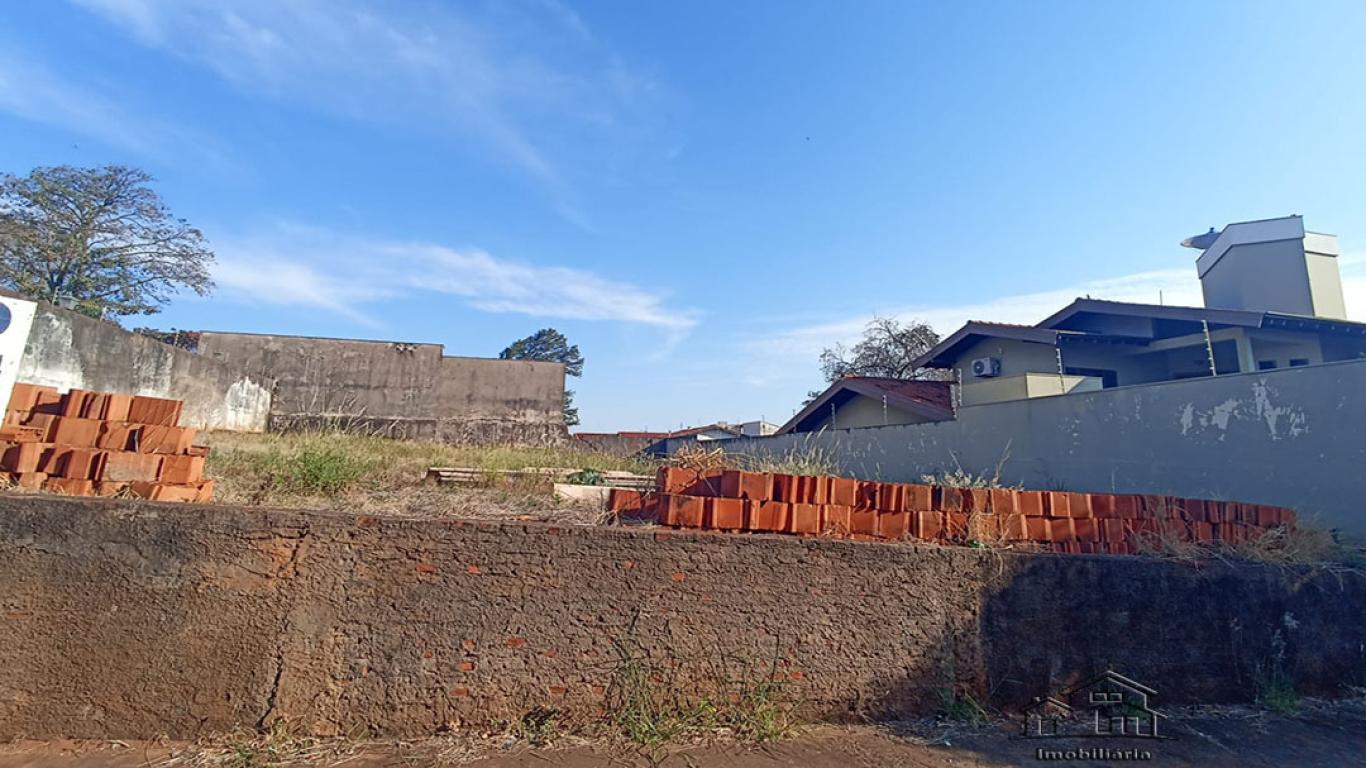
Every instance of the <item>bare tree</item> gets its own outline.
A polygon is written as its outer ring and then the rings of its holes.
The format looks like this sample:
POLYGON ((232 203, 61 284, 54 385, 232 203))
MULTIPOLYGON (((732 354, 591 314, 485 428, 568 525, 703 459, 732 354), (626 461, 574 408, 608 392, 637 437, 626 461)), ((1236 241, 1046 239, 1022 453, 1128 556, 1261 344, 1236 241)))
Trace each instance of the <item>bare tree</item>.
POLYGON ((913 362, 939 342, 940 336, 927 324, 914 320, 904 323, 889 317, 875 317, 867 324, 862 338, 850 348, 840 344, 825 349, 820 356, 821 370, 828 384, 850 375, 883 377, 903 379, 932 379, 941 378, 938 371, 914 367, 913 362))
POLYGON ((149 185, 153 178, 139 169, 112 165, 99 168, 47 167, 34 169, 27 177, 0 175, 0 283, 22 294, 47 301, 67 303, 82 313, 98 317, 156 313, 175 291, 185 288, 205 296, 213 287, 209 270, 214 258, 199 230, 171 214, 157 193, 149 185))

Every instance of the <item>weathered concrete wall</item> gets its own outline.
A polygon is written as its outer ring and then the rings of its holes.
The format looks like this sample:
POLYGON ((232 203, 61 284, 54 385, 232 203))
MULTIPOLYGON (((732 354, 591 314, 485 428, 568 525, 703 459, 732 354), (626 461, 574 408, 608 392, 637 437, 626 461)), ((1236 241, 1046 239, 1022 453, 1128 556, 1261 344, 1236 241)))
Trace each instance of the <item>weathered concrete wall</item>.
POLYGON ((271 416, 272 429, 288 429, 321 425, 412 438, 441 439, 449 442, 550 443, 565 439, 563 420, 564 370, 561 364, 442 356, 442 345, 209 332, 200 335, 199 354, 277 380, 271 416))
POLYGON ((8 403, 12 394, 13 386, 16 382, 37 306, 34 302, 0 293, 0 404, 8 403))
POLYGON ((0 716, 0 737, 182 737, 282 719, 318 734, 425 735, 454 722, 477 727, 511 720, 544 705, 587 719, 615 700, 626 667, 657 673, 679 691, 715 691, 717 679, 756 681, 776 674, 785 681, 783 696, 811 714, 833 717, 926 712, 938 708, 940 694, 956 686, 992 703, 1017 704, 1110 666, 1160 691, 1158 703, 1250 699, 1254 672, 1284 642, 1286 667, 1306 693, 1335 693, 1366 675, 1366 580, 1362 575, 1214 564, 1199 568, 1125 557, 1002 555, 974 550, 755 535, 653 533, 649 530, 366 518, 353 515, 0 495, 0 716))
POLYGON ((39 303, 20 369, 19 381, 65 389, 78 388, 180 399, 185 401, 180 424, 199 428, 258 432, 266 429, 271 403, 271 380, 129 331, 115 325, 44 303, 39 303))
POLYGON ((272 426, 288 426, 293 420, 310 419, 397 421, 396 434, 432 437, 434 427, 432 389, 441 367, 441 345, 208 332, 202 332, 198 346, 199 355, 263 376, 270 376, 276 381, 271 411, 272 426))
POLYGON ((1296 508, 1303 518, 1366 539, 1366 376, 1366 360, 1107 390, 1098 392, 960 408, 956 421, 726 441, 726 451, 742 454, 783 453, 817 448, 831 453, 845 475, 906 482, 959 468, 991 478, 1000 469, 1003 482, 1034 488, 1089 492, 1158 493, 1199 498, 1229 499, 1296 508))
POLYGON ((558 442, 568 438, 563 419, 565 383, 564 365, 555 363, 444 356, 434 390, 435 413, 440 425, 440 438, 449 442, 493 441, 506 442, 500 436, 523 439, 533 443, 558 442))

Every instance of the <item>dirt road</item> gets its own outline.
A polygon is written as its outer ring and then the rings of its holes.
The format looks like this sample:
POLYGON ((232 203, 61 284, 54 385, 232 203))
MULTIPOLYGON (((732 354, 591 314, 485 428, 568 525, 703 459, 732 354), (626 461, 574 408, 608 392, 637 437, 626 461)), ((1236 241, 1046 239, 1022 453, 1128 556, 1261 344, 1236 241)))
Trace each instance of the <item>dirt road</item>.
MULTIPOLYGON (((1042 764, 1193 766, 1366 766, 1366 701, 1307 704, 1294 716, 1281 716, 1241 708, 1169 711, 1168 739, 1023 739, 1019 724, 1004 721, 978 727, 917 723, 887 724, 850 727, 819 726, 807 728, 781 743, 764 746, 714 744, 682 748, 655 757, 657 764, 682 768, 779 768, 793 766, 820 768, 915 766, 922 768, 963 768, 1042 764), (1090 749, 1087 759, 1043 759, 1038 750, 1065 755, 1090 749), (1111 759, 1090 759, 1103 749, 1111 759)), ((590 768, 652 765, 650 757, 619 746, 562 739, 554 748, 533 749, 496 739, 476 742, 434 739, 415 742, 336 742, 311 745, 221 744, 215 748, 177 743, 131 743, 17 742, 0 746, 0 768, 254 768, 268 766, 342 766, 368 768, 435 765, 480 768, 590 768)))

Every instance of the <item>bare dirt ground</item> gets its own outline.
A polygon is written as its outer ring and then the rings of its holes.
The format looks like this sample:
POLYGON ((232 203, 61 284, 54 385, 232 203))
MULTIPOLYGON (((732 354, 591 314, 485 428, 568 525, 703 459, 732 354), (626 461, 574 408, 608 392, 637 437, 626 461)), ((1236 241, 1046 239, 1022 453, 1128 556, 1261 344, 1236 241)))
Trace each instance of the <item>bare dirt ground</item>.
POLYGON ((533 749, 510 738, 436 739, 408 742, 318 742, 266 745, 261 742, 194 744, 162 742, 16 742, 0 745, 0 767, 7 768, 255 768, 269 766, 350 766, 354 768, 417 766, 474 766, 478 768, 580 768, 642 766, 748 768, 878 766, 919 766, 923 768, 965 768, 1075 762, 1093 765, 1220 766, 1366 766, 1366 701, 1307 702, 1293 715, 1283 716, 1249 708, 1170 709, 1168 737, 1161 739, 1023 739, 1019 723, 1003 720, 980 726, 915 722, 854 726, 811 726, 776 744, 746 745, 722 741, 673 749, 649 756, 622 745, 562 738, 552 747, 533 749), (1061 752, 1102 749, 1134 756, 1127 759, 1043 760, 1037 755, 1040 748, 1061 752))

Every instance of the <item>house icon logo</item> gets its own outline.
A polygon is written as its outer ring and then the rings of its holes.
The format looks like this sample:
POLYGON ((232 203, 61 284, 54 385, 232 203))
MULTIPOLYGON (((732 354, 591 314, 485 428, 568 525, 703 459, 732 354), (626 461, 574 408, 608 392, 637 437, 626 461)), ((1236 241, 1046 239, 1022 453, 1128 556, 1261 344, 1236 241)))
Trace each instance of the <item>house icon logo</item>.
POLYGON ((1039 698, 1025 710, 1026 719, 1024 736, 1028 738, 1073 737, 1106 737, 1159 738, 1159 723, 1167 717, 1151 707, 1150 698, 1155 697, 1156 691, 1112 670, 1107 670, 1093 678, 1059 693, 1039 698))

